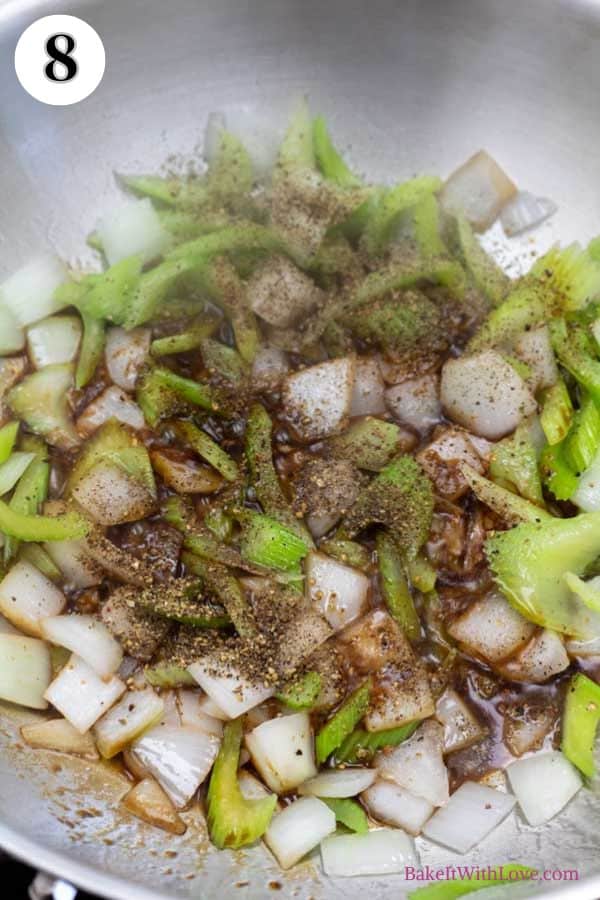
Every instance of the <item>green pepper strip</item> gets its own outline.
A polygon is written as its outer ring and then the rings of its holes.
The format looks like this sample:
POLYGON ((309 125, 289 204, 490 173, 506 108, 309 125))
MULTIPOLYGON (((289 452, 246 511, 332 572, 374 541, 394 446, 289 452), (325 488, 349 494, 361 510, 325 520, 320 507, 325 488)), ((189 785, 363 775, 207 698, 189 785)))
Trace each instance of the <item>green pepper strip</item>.
POLYGON ((410 640, 418 640, 421 634, 421 624, 415 608, 408 581, 402 560, 395 543, 391 536, 383 531, 379 531, 376 538, 380 583, 383 597, 389 612, 410 640))
POLYGON ((600 686, 582 673, 578 673, 570 681, 566 696, 562 727, 562 749, 566 757, 587 776, 592 778, 596 772, 593 751, 597 727, 600 720, 600 686))
POLYGON ((355 801, 349 798, 320 798, 334 813, 336 817, 336 821, 343 825, 355 833, 364 834, 369 831, 369 827, 367 815, 360 805, 355 801))
POLYGON ((363 729, 355 729, 343 742, 335 754, 337 762, 353 763, 366 761, 372 758, 377 751, 385 747, 396 746, 411 736, 415 731, 421 721, 414 721, 398 727, 384 730, 379 732, 368 732, 363 729))
POLYGON ((0 464, 5 463, 11 454, 15 444, 19 429, 19 421, 12 421, 0 428, 0 464))
POLYGON ((315 743, 317 764, 322 764, 343 742, 352 732, 367 710, 369 703, 372 682, 369 677, 365 682, 356 689, 344 702, 334 714, 322 727, 317 734, 315 743))
POLYGON ((17 512, 4 502, 0 500, 0 531, 19 540, 28 541, 63 541, 83 537, 89 533, 91 525, 78 513, 73 511, 55 517, 39 515, 29 515, 17 512))
POLYGON ((221 474, 226 480, 233 482, 238 478, 239 472, 236 462, 214 441, 203 431, 190 422, 184 421, 178 421, 172 424, 178 437, 186 443, 199 455, 221 474))
POLYGON ((205 561, 188 553, 183 553, 182 560, 187 568, 194 574, 198 575, 203 579, 207 592, 214 595, 224 607, 240 637, 255 637, 258 632, 254 615, 247 601, 242 588, 237 578, 232 575, 225 566, 219 563, 205 561))

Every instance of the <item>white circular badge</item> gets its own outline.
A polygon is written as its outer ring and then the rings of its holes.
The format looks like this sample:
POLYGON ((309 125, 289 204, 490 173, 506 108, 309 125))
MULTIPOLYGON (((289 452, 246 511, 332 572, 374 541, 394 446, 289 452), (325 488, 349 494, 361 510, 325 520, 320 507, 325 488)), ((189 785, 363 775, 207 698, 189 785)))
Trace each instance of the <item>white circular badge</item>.
POLYGON ((29 94, 39 101, 51 105, 70 105, 78 102, 89 96, 96 88, 102 79, 105 66, 105 53, 103 43, 97 32, 88 23, 77 17, 69 15, 50 15, 33 22, 20 36, 15 51, 15 70, 20 83, 29 94))

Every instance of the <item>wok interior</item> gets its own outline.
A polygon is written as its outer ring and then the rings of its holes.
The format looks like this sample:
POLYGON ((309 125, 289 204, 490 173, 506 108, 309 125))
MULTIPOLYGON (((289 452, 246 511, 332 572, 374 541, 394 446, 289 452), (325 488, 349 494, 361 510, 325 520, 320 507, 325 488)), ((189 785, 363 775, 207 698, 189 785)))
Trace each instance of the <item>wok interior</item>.
MULTIPOLYGON (((207 114, 215 109, 282 120, 292 96, 307 92, 314 108, 325 112, 336 139, 359 169, 374 179, 394 180, 418 172, 447 173, 479 147, 486 146, 521 186, 550 196, 559 206, 552 233, 564 243, 598 232, 595 187, 600 171, 596 147, 599 129, 595 86, 600 75, 600 8, 585 2, 442 0, 427 3, 347 0, 255 0, 250 3, 140 0, 62 5, 8 1, 0 7, 0 187, 3 200, 0 221, 0 274, 6 273, 49 244, 69 259, 86 258, 84 238, 116 192, 112 171, 152 171, 169 159, 182 162, 198 153, 207 114), (26 95, 16 81, 12 64, 14 43, 24 27, 39 16, 59 11, 78 14, 96 28, 106 45, 107 67, 103 83, 91 98, 73 107, 44 107, 26 95)), ((56 870, 97 891, 115 897, 194 896, 241 891, 252 897, 271 896, 273 881, 289 897, 333 897, 357 890, 356 883, 323 881, 309 862, 285 877, 262 847, 238 857, 204 852, 208 843, 201 820, 182 838, 169 838, 114 811, 123 776, 116 770, 32 752, 19 746, 16 725, 29 715, 6 708, 0 719, 0 841, 35 864, 56 870)), ((565 814, 545 828, 533 830, 519 822, 506 822, 486 844, 486 860, 475 851, 460 863, 499 863, 512 858, 533 866, 580 867, 581 877, 595 873, 594 845, 600 818, 592 793, 583 792, 565 814)), ((397 897, 403 889, 396 878, 361 880, 360 892, 397 897)), ((451 852, 430 848, 422 852, 422 864, 444 865, 458 860, 451 852)), ((598 896, 598 888, 580 883, 581 896, 598 896)))

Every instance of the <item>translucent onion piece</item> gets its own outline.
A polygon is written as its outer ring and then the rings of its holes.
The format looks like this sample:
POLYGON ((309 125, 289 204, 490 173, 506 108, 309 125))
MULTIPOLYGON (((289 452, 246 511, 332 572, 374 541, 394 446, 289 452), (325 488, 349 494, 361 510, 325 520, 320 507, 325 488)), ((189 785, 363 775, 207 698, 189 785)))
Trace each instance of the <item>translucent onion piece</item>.
POLYGON ((516 800, 513 796, 471 781, 466 781, 453 794, 445 806, 437 811, 424 827, 423 834, 431 840, 448 847, 460 853, 465 853, 478 844, 507 817, 514 807, 516 800))
POLYGON ((25 327, 56 312, 61 308, 61 304, 54 300, 54 291, 66 279, 66 271, 62 263, 54 256, 46 254, 32 260, 0 284, 0 305, 9 309, 20 327, 25 327))
POLYGON ((439 396, 439 379, 437 375, 427 374, 417 378, 408 380, 387 389, 385 393, 386 404, 396 419, 422 433, 427 431, 441 420, 441 406, 439 396))
POLYGON ((319 797, 342 798, 356 796, 369 788, 376 778, 376 770, 358 767, 350 767, 342 769, 337 769, 322 772, 299 786, 298 792, 303 795, 310 795, 319 797))
POLYGON ((265 841, 283 869, 288 869, 322 841, 326 837, 336 830, 336 816, 326 804, 314 797, 305 797, 295 801, 273 817, 265 835, 265 841))
POLYGON ((29 356, 36 370, 52 364, 70 363, 75 359, 79 346, 82 331, 81 320, 76 316, 53 316, 40 321, 30 327, 27 332, 27 344, 29 356))
POLYGON ((215 736, 206 734, 192 727, 158 725, 148 731, 132 745, 131 750, 149 773, 153 775, 178 809, 185 807, 209 773, 218 752, 220 741, 215 736))
POLYGON ((10 310, 0 305, 0 356, 19 352, 25 347, 25 334, 23 330, 19 325, 16 318, 10 310))
POLYGON ((112 418, 137 430, 142 429, 145 425, 144 416, 139 406, 120 388, 114 385, 105 390, 88 405, 77 420, 76 425, 77 431, 84 437, 88 437, 103 424, 112 418))
POLYGON ((359 617, 366 609, 369 580, 362 572, 341 563, 321 553, 312 552, 307 556, 306 569, 306 586, 309 600, 335 630, 340 630, 359 617))
POLYGON ((83 735, 78 732, 70 722, 62 718, 36 722, 21 727, 21 735, 26 743, 33 748, 49 750, 71 754, 92 760, 98 760, 99 756, 92 736, 89 732, 83 735))
POLYGON ((582 785, 582 779, 575 768, 559 750, 554 752, 539 753, 511 764, 506 770, 510 785, 515 794, 523 814, 530 825, 537 826, 547 822, 560 812, 578 791, 582 785))
POLYGON ((381 751, 375 756, 375 765, 381 777, 395 782, 417 796, 425 799, 434 806, 440 806, 447 802, 449 795, 448 774, 443 759, 443 728, 436 722, 428 719, 411 737, 395 748, 381 751))
POLYGON ((127 331, 119 327, 114 327, 107 330, 105 356, 109 376, 116 385, 126 391, 133 391, 139 374, 147 359, 150 350, 151 334, 151 329, 141 327, 127 331))
POLYGON ((87 553, 85 540, 72 540, 48 542, 44 544, 44 548, 61 572, 68 587, 81 589, 98 585, 102 581, 103 573, 101 568, 87 553))
POLYGON ((557 633, 549 629, 543 629, 532 638, 516 655, 499 666, 500 671, 507 679, 527 683, 541 684, 547 681, 552 677, 568 668, 570 661, 562 639, 557 633))
POLYGON ((42 636, 51 643, 64 647, 79 656, 102 678, 108 678, 119 669, 123 656, 121 645, 115 639, 104 623, 90 615, 77 615, 69 614, 41 619, 40 625, 42 636))
POLYGON ((255 767, 263 780, 275 793, 280 794, 292 790, 317 774, 317 770, 314 757, 313 735, 309 716, 305 713, 297 713, 292 715, 279 717, 265 722, 245 735, 245 743, 250 753, 255 767))
POLYGON ((386 411, 386 405, 384 395, 385 388, 378 360, 374 357, 358 357, 356 363, 355 378, 351 401, 350 416, 357 416, 370 415, 377 416, 386 411))
POLYGON ((514 654, 529 641, 536 628, 510 605, 506 598, 498 592, 492 591, 472 604, 464 613, 449 626, 448 630, 452 637, 463 645, 466 649, 490 662, 495 663, 514 654))
POLYGON ((355 360, 348 358, 340 358, 315 365, 294 373, 286 378, 283 389, 282 404, 285 411, 299 437, 307 441, 314 441, 340 431, 346 423, 350 408, 354 379, 355 360))
POLYGON ((168 796, 157 782, 152 777, 147 777, 134 786, 123 798, 121 802, 124 808, 141 820, 172 834, 181 835, 185 833, 186 826, 168 796))
POLYGON ((81 658, 74 654, 45 691, 45 699, 49 702, 82 734, 89 730, 96 721, 116 702, 126 689, 125 684, 115 675, 105 681, 81 658))
POLYGON ((381 823, 402 829, 415 836, 419 834, 423 827, 434 811, 434 806, 425 799, 414 794, 391 781, 379 779, 364 792, 361 798, 366 806, 370 815, 381 823))
POLYGON ((169 243, 170 238, 149 198, 143 198, 129 201, 103 216, 96 226, 96 233, 102 245, 103 251, 110 266, 127 257, 139 255, 145 263, 156 258, 163 252, 169 243))
POLYGON ((36 568, 24 559, 14 564, 8 573, 0 583, 0 612, 14 625, 25 633, 39 638, 42 634, 40 622, 46 617, 58 615, 63 609, 66 603, 66 599, 62 591, 58 588, 36 568))
POLYGON ((128 691, 115 706, 110 709, 96 724, 94 730, 98 749, 104 758, 112 758, 161 718, 164 708, 164 701, 150 688, 137 691, 128 691))
POLYGON ((482 149, 449 176, 439 196, 441 204, 447 212, 456 214, 462 211, 475 230, 482 231, 488 228, 495 220, 505 205, 517 192, 516 186, 490 155, 482 149))
POLYGON ((487 350, 478 354, 448 360, 443 367, 441 382, 441 399, 445 412, 451 419, 477 435, 495 441, 513 431, 522 420, 536 411, 536 402, 528 387, 514 369, 500 354, 493 350, 487 350))
POLYGON ((554 215, 558 208, 556 204, 550 199, 536 196, 527 191, 519 191, 503 208, 500 217, 501 224, 506 235, 512 237, 537 226, 547 219, 554 215))
POLYGON ((49 651, 45 643, 38 639, 5 633, 0 633, 0 699, 35 709, 45 709, 48 705, 44 696, 52 676, 51 661, 49 651))
POLYGON ((273 687, 267 687, 263 684, 250 684, 242 675, 231 670, 221 672, 219 662, 208 659, 204 659, 190 665, 187 670, 219 708, 230 718, 235 718, 248 711, 273 695, 275 691, 273 687))
POLYGON ((337 877, 351 877, 365 875, 403 874, 406 867, 418 865, 418 859, 413 840, 400 829, 383 828, 370 831, 366 834, 338 835, 326 838, 321 845, 321 854, 323 869, 327 875, 337 877))

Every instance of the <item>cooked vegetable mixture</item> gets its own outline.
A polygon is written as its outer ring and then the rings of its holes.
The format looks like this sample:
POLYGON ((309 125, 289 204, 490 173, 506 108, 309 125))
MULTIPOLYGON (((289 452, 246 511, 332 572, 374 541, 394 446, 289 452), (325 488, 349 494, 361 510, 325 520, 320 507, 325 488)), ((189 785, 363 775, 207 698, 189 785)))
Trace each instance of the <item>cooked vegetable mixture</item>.
POLYGON ((175 835, 186 831, 185 808, 201 803, 213 844, 238 849, 262 839, 284 869, 320 845, 324 870, 331 875, 385 874, 416 863, 415 834, 463 854, 477 845, 515 809, 535 826, 557 815, 595 771, 593 749, 600 710, 600 257, 597 244, 550 249, 524 276, 512 281, 483 250, 477 236, 500 216, 508 234, 532 227, 555 210, 551 203, 521 192, 488 154, 480 151, 446 180, 424 175, 390 187, 368 184, 351 171, 333 145, 324 121, 298 105, 271 173, 258 179, 250 153, 218 116, 210 119, 204 175, 121 177, 128 201, 103 219, 89 240, 107 264, 102 272, 74 272, 52 256, 38 257, 0 284, 0 698, 49 713, 21 729, 27 745, 97 759, 121 759, 132 780, 122 805, 132 814, 175 835))

